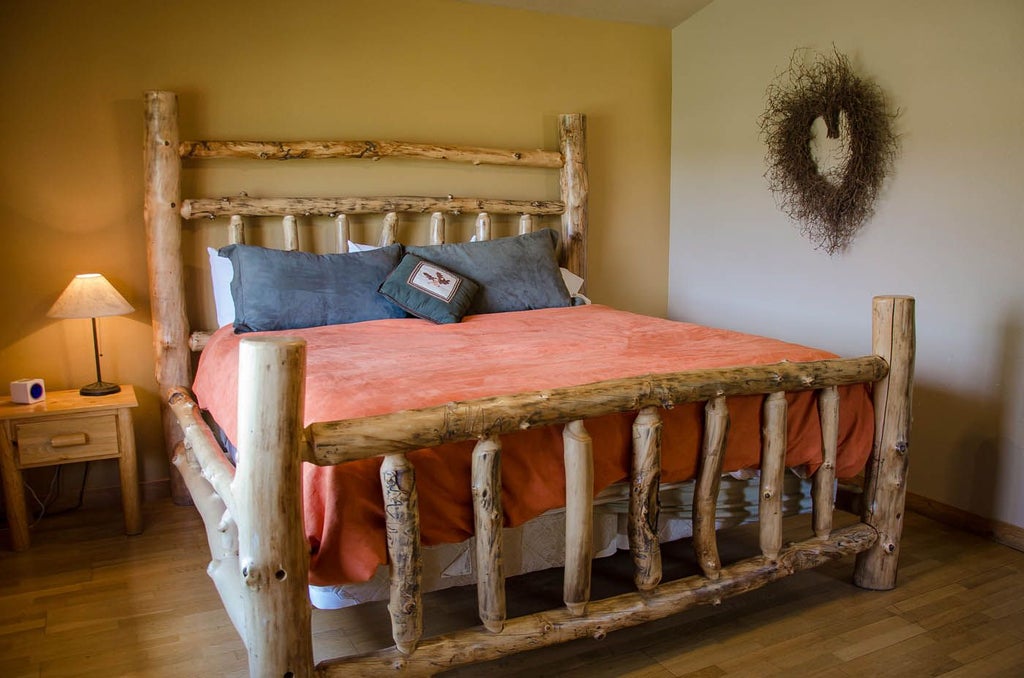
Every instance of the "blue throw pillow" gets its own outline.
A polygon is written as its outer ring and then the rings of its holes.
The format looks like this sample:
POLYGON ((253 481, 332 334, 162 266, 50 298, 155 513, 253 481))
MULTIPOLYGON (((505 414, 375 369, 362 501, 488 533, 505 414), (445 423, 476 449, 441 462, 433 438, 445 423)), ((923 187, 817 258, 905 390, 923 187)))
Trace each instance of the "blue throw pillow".
POLYGON ((479 286, 472 280, 411 254, 406 254, 399 266, 386 278, 379 292, 414 316, 442 324, 459 322, 469 307, 479 286))
POLYGON ((559 268, 556 252, 558 234, 550 229, 542 229, 528 234, 485 241, 427 246, 413 246, 406 248, 407 252, 475 281, 481 287, 466 313, 477 314, 571 306, 572 302, 559 268))
POLYGON ((378 319, 406 317, 406 313, 376 292, 402 256, 402 246, 397 244, 367 252, 319 255, 300 251, 285 251, 253 246, 234 244, 220 249, 220 255, 231 260, 234 272, 230 291, 235 305, 234 329, 238 333, 256 331, 280 330, 359 322, 378 319))

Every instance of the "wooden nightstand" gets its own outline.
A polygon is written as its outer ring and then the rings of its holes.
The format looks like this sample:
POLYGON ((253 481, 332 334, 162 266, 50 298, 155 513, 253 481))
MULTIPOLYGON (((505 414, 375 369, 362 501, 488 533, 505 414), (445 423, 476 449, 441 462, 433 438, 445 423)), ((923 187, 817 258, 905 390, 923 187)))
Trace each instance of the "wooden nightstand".
POLYGON ((133 386, 123 384, 120 393, 104 396, 86 397, 73 390, 49 392, 43 402, 28 405, 13 403, 9 397, 0 397, 0 467, 12 547, 16 551, 28 549, 30 541, 29 531, 21 469, 111 458, 118 458, 126 534, 137 534, 143 531, 138 487, 135 442, 131 409, 138 406, 133 386))

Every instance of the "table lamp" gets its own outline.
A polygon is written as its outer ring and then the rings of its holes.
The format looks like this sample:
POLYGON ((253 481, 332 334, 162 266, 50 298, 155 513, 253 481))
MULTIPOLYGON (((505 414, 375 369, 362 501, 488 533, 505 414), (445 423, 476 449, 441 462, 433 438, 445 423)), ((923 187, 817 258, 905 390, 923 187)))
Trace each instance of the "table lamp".
POLYGON ((82 387, 79 391, 82 396, 98 396, 116 393, 121 390, 118 384, 103 382, 101 375, 100 358, 97 334, 97 317, 124 315, 135 310, 102 274, 93 273, 76 275, 47 313, 48 317, 61 318, 91 318, 96 372, 96 382, 82 387))

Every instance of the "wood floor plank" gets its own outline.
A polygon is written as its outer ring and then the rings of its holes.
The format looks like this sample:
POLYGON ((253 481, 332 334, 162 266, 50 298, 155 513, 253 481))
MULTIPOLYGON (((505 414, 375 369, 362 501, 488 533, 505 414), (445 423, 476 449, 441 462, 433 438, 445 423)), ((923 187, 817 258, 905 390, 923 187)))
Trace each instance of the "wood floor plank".
MULTIPOLYGON (((832 562, 723 603, 610 634, 602 641, 584 640, 449 672, 449 676, 595 677, 626 676, 636 678, 803 676, 1024 676, 1024 553, 957 531, 908 512, 897 589, 885 592, 866 592, 851 586, 852 560, 832 562)), ((145 533, 126 538, 118 509, 87 510, 42 521, 34 530, 32 548, 23 553, 0 552, 0 677, 134 676, 156 678, 198 675, 247 676, 246 654, 204 570, 208 559, 204 531, 194 510, 162 500, 144 505, 145 533)), ((391 645, 385 602, 343 610, 313 612, 314 652, 319 659, 391 645)), ((475 623, 476 597, 472 589, 442 591, 425 596, 425 629, 432 635, 475 623)), ((520 615, 540 606, 559 604, 562 574, 556 570, 510 579, 510 603, 520 615)), ((612 557, 594 563, 594 590, 611 590, 628 580, 629 558, 612 557)), ((666 576, 684 576, 697 571, 688 543, 665 546, 666 576)), ((756 549, 756 533, 740 529, 723 542, 723 561, 730 562, 747 554, 747 538, 756 549)), ((789 532, 807 533, 807 525, 788 527, 789 532)))

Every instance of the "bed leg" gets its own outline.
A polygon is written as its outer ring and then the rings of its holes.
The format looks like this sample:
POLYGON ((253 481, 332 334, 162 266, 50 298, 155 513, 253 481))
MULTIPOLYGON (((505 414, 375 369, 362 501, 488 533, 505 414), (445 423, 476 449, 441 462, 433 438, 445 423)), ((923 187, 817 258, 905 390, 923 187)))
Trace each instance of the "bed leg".
POLYGON ((633 456, 630 491, 628 540, 634 564, 634 581, 639 591, 650 591, 660 583, 662 576, 662 563, 658 531, 662 441, 662 420, 657 408, 649 407, 640 411, 633 425, 633 456))
POLYGON ((473 497, 478 575, 478 605, 481 622, 490 632, 497 633, 503 629, 506 617, 505 580, 503 566, 503 515, 501 499, 501 444, 497 435, 480 440, 475 446, 472 463, 472 493, 473 497))
POLYGON ((725 396, 719 396, 708 401, 705 407, 705 426, 699 474, 695 483, 692 513, 693 543, 698 563, 707 578, 716 580, 721 577, 721 563, 717 544, 716 525, 716 509, 729 424, 728 408, 725 396))
POLYGON ((566 550, 563 589, 563 600, 570 613, 575 616, 584 615, 590 598, 591 580, 591 561, 593 557, 593 473, 592 440, 584 425, 582 420, 575 420, 564 426, 563 433, 566 485, 566 550))
POLYGON ((303 433, 305 345, 301 340, 286 338, 246 338, 240 343, 239 366, 238 467, 231 487, 239 510, 234 518, 238 528, 240 570, 250 676, 293 676, 297 678, 313 675, 310 605, 308 595, 309 552, 303 524, 300 445, 303 433))
POLYGON ((392 635, 399 652, 407 656, 414 651, 422 634, 422 562, 420 548, 420 527, 417 492, 415 482, 415 469, 405 454, 384 455, 380 469, 380 475, 385 512, 387 549, 390 561, 390 596, 388 608, 391 617, 392 635))
POLYGON ((866 471, 862 521, 876 529, 879 536, 872 548, 857 555, 854 577, 855 585, 866 589, 887 590, 895 586, 903 520, 909 457, 909 442, 915 348, 914 298, 910 297, 875 297, 873 307, 873 351, 889 363, 889 374, 874 387, 875 437, 873 452, 866 471))
POLYGON ((839 424, 839 399, 838 388, 833 386, 822 389, 818 397, 822 439, 823 459, 821 465, 813 476, 812 521, 815 534, 819 539, 827 539, 831 533, 833 524, 835 487, 839 424))
POLYGON ((782 487, 785 475, 785 459, 787 440, 787 401, 785 392, 777 392, 767 395, 763 408, 764 427, 762 433, 763 441, 762 445, 759 510, 759 528, 760 546, 764 557, 770 561, 776 561, 783 545, 782 522, 782 487))

